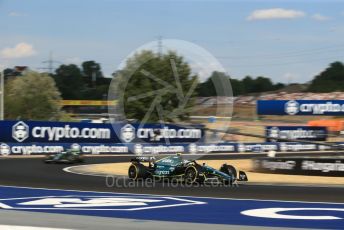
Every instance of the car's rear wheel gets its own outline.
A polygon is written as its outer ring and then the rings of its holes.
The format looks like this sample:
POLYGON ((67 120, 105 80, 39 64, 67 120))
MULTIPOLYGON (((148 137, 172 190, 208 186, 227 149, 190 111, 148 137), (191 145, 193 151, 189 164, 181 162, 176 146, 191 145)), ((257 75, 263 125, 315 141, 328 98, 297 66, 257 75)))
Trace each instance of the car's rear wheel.
POLYGON ((77 158, 79 163, 83 163, 84 161, 84 157, 82 156, 78 156, 78 158, 77 158))
POLYGON ((69 163, 71 164, 75 162, 76 160, 77 159, 73 156, 68 156, 66 159, 68 162, 69 163))
POLYGON ((53 158, 53 156, 51 155, 45 155, 44 160, 43 158, 43 162, 47 163, 47 164, 51 163, 51 161, 53 158))
POLYGON ((186 168, 184 176, 184 181, 189 184, 195 183, 197 181, 198 177, 198 171, 195 166, 191 166, 187 168, 186 168))
POLYGON ((232 179, 229 181, 225 181, 226 184, 228 184, 232 185, 233 181, 237 178, 237 171, 235 167, 231 165, 230 165, 225 164, 221 166, 220 171, 227 174, 227 175, 231 176, 232 179))
POLYGON ((232 177, 237 178, 237 171, 235 167, 231 165, 229 165, 225 164, 221 166, 220 171, 229 175, 234 176, 232 177))

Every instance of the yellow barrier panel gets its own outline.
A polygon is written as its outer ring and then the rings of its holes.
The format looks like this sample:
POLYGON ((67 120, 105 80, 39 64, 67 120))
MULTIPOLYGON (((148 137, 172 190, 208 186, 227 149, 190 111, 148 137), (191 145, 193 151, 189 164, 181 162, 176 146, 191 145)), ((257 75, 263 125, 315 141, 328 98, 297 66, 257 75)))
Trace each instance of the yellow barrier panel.
POLYGON ((96 100, 61 100, 60 103, 60 105, 65 106, 113 106, 117 104, 117 101, 113 100, 115 101, 96 100))

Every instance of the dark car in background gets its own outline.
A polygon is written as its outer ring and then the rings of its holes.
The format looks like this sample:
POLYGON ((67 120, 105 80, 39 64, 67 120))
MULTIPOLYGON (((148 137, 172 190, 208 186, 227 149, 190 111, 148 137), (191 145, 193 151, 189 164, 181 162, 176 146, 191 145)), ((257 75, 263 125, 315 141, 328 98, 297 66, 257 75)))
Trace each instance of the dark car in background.
POLYGON ((68 149, 68 150, 57 153, 58 154, 47 155, 45 159, 44 160, 45 163, 63 163, 67 164, 80 163, 84 162, 84 159, 80 151, 78 150, 68 149))

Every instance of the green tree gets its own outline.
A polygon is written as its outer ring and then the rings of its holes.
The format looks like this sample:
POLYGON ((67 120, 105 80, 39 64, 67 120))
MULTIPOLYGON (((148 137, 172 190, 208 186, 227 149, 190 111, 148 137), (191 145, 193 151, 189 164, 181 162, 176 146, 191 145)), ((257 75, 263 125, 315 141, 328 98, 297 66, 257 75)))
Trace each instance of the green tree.
POLYGON ((21 77, 19 77, 6 81, 5 94, 5 115, 6 119, 15 119, 19 118, 27 120, 58 120, 65 115, 61 111, 61 107, 58 102, 61 98, 58 90, 53 79, 48 75, 35 72, 31 72, 21 77))
POLYGON ((242 81, 241 81, 237 79, 230 79, 231 84, 233 92, 233 96, 236 96, 241 95, 245 93, 245 89, 243 84, 242 81))
POLYGON ((221 84, 225 84, 226 82, 230 81, 231 85, 232 85, 233 95, 236 95, 242 93, 242 86, 239 80, 234 79, 230 79, 230 77, 226 73, 217 71, 213 71, 210 77, 204 82, 200 83, 197 89, 198 95, 204 97, 219 96, 223 96, 228 95, 228 92, 224 92, 222 86, 221 88, 221 84))
POLYGON ((198 95, 202 97, 218 96, 222 96, 221 93, 217 92, 214 83, 219 82, 223 82, 229 79, 232 87, 233 94, 234 96, 241 95, 249 93, 257 93, 271 91, 280 89, 286 86, 281 83, 273 84, 270 78, 263 77, 261 76, 254 79, 250 76, 247 76, 241 80, 230 78, 226 73, 214 71, 208 79, 204 82, 200 83, 197 89, 198 95))
POLYGON ((100 64, 95 62, 96 61, 90 60, 92 61, 86 61, 81 64, 82 68, 83 79, 87 85, 89 87, 93 87, 98 84, 102 84, 102 82, 101 82, 104 77, 102 73, 100 64))
POLYGON ((308 89, 309 91, 314 92, 325 92, 340 91, 344 91, 344 64, 340 62, 334 62, 330 64, 328 68, 327 68, 313 79, 308 89))
POLYGON ((73 64, 69 64, 71 65, 62 65, 56 70, 56 74, 54 76, 55 81, 58 88, 61 93, 62 98, 66 100, 75 99, 81 99, 85 89, 85 85, 84 85, 81 71, 79 67, 73 64))
POLYGON ((273 84, 270 79, 265 77, 260 76, 255 79, 254 78, 253 88, 251 92, 263 92, 270 91, 274 90, 274 88, 273 84))
POLYGON ((108 88, 111 82, 111 78, 105 78, 102 73, 100 64, 95 62, 96 61, 86 61, 82 63, 82 70, 83 80, 85 84, 86 88, 83 93, 82 98, 85 99, 102 100, 106 98, 107 98, 108 88))
POLYGON ((124 106, 123 107, 126 118, 137 119, 142 121, 146 119, 150 122, 155 122, 159 120, 174 120, 187 119, 194 102, 193 98, 196 94, 195 89, 198 83, 198 77, 192 74, 189 66, 184 60, 182 56, 178 56, 174 51, 160 56, 150 51, 143 51, 136 54, 127 61, 126 65, 115 77, 118 86, 115 90, 117 91, 119 98, 119 104, 124 106), (179 85, 174 77, 178 75, 180 84, 179 85), (188 99, 188 92, 191 92, 188 99), (176 73, 173 72, 175 66, 176 73))
POLYGON ((247 76, 243 79, 242 80, 243 87, 244 89, 244 93, 249 93, 254 92, 255 82, 255 81, 251 76, 247 76))
POLYGON ((273 88, 275 89, 273 90, 278 90, 283 88, 287 86, 286 85, 282 83, 279 82, 279 83, 274 84, 273 88))

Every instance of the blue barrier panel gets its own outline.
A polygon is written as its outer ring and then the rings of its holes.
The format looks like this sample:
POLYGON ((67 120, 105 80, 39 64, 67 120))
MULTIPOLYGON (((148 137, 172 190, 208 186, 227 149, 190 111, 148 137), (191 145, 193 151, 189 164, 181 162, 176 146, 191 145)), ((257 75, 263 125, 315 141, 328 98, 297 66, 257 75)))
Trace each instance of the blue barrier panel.
POLYGON ((344 116, 344 100, 257 100, 257 114, 260 115, 314 115, 319 116, 317 115, 334 116, 344 116))
POLYGON ((131 124, 122 123, 108 124, 102 124, 75 122, 58 122, 24 121, 0 121, 0 142, 7 142, 30 143, 37 142, 76 143, 129 143, 136 142, 159 143, 172 143, 176 142, 180 143, 187 142, 185 143, 203 141, 204 135, 203 125, 197 125, 190 127, 185 127, 177 125, 167 124, 145 124, 141 126, 137 123, 131 124))
MULTIPOLYGON (((215 144, 192 143, 188 144, 184 143, 172 143, 168 145, 164 144, 130 143, 120 144, 102 143, 8 143, 0 142, 0 156, 13 155, 34 155, 55 153, 72 148, 81 150, 82 153, 87 154, 134 154, 138 155, 147 154, 163 154, 186 153, 195 154, 218 153, 245 153, 256 152, 256 153, 272 151, 280 152, 293 151, 316 151, 331 150, 330 146, 292 142, 279 142, 251 143, 219 143, 215 144)), ((333 143, 335 146, 339 144, 344 145, 344 143, 333 143)))
MULTIPOLYGON (((327 137, 327 129, 326 127, 322 127, 300 126, 266 126, 265 129, 265 134, 267 138, 266 141, 268 142, 273 141, 277 141, 273 138, 287 139, 300 140, 323 141, 326 141, 327 137)), ((283 141, 281 140, 276 140, 279 141, 283 141)))

